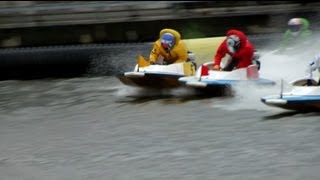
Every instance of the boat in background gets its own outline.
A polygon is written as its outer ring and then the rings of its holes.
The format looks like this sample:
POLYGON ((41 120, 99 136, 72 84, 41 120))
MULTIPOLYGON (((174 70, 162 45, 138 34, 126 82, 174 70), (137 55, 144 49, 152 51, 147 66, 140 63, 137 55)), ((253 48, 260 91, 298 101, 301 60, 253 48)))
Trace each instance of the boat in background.
POLYGON ((261 98, 261 102, 262 102, 267 105, 284 109, 305 112, 320 112, 320 87, 315 79, 311 78, 303 78, 297 80, 290 83, 293 87, 290 91, 286 92, 283 92, 283 84, 282 82, 281 90, 280 94, 274 95, 269 95, 261 98))

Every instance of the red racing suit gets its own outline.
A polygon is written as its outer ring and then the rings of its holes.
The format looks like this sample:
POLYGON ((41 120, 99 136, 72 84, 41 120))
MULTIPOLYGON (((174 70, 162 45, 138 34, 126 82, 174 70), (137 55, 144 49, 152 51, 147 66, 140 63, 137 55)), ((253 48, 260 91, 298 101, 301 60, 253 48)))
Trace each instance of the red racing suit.
POLYGON ((214 57, 214 65, 220 65, 222 58, 227 54, 231 55, 232 61, 238 61, 236 67, 236 69, 241 68, 243 68, 247 67, 252 64, 252 60, 254 53, 254 48, 253 44, 249 41, 244 33, 238 30, 232 29, 227 32, 227 37, 231 35, 235 35, 239 37, 240 41, 240 46, 239 50, 235 53, 233 54, 228 50, 227 46, 226 39, 221 43, 214 57))

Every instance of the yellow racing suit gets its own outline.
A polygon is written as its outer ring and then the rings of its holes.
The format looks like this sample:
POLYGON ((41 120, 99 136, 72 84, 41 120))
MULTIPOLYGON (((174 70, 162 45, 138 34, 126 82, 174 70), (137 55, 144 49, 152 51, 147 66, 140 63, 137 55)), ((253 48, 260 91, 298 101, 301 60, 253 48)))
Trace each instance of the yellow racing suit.
POLYGON ((176 30, 170 29, 164 29, 160 31, 160 36, 161 38, 164 33, 170 33, 174 35, 175 39, 175 43, 172 49, 168 52, 161 46, 161 42, 159 38, 156 42, 154 42, 153 48, 150 54, 149 59, 151 63, 152 61, 154 64, 159 57, 160 56, 162 56, 164 61, 168 64, 177 63, 179 63, 187 61, 188 56, 188 52, 186 47, 184 43, 181 39, 181 35, 176 30))

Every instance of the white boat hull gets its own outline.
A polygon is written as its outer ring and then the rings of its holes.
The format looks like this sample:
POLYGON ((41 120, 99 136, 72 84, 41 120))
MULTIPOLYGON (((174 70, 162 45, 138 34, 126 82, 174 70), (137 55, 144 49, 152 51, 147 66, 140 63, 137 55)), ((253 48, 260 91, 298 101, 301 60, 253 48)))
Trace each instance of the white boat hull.
MULTIPOLYGON (((253 64, 253 66, 246 68, 239 69, 231 71, 218 71, 208 70, 208 74, 204 75, 200 75, 203 67, 199 67, 197 71, 197 75, 190 77, 182 77, 178 80, 184 85, 191 88, 204 93, 214 95, 212 96, 219 95, 231 95, 235 92, 232 87, 238 85, 275 85, 275 82, 270 80, 259 77, 257 73, 257 69, 255 69, 256 73, 254 77, 249 76, 250 72, 247 68, 256 68, 253 64)), ((212 65, 212 63, 208 64, 205 65, 212 65)))
POLYGON ((296 82, 296 86, 293 86, 292 90, 291 91, 282 93, 278 95, 272 95, 266 96, 261 98, 261 101, 265 104, 270 106, 277 107, 290 110, 303 111, 320 111, 320 87, 315 84, 311 86, 306 86, 301 84, 303 83, 296 82))
POLYGON ((134 71, 127 72, 117 75, 117 78, 125 85, 138 87, 147 88, 161 89, 176 88, 181 86, 181 83, 177 80, 182 77, 194 75, 195 73, 195 67, 193 63, 189 62, 179 63, 167 65, 151 65, 139 68, 137 64, 134 71))

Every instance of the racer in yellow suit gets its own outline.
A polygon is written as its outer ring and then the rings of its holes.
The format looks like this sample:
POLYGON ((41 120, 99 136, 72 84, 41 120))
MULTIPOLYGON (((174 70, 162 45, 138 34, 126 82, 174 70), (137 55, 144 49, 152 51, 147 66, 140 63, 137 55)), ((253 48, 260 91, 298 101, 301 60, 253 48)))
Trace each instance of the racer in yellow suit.
POLYGON ((160 38, 156 41, 154 43, 153 48, 150 54, 149 58, 150 64, 156 64, 157 61, 162 59, 163 60, 163 64, 168 64, 186 62, 188 58, 188 51, 184 43, 181 39, 181 37, 180 33, 175 30, 171 29, 162 29, 160 32, 160 38))

